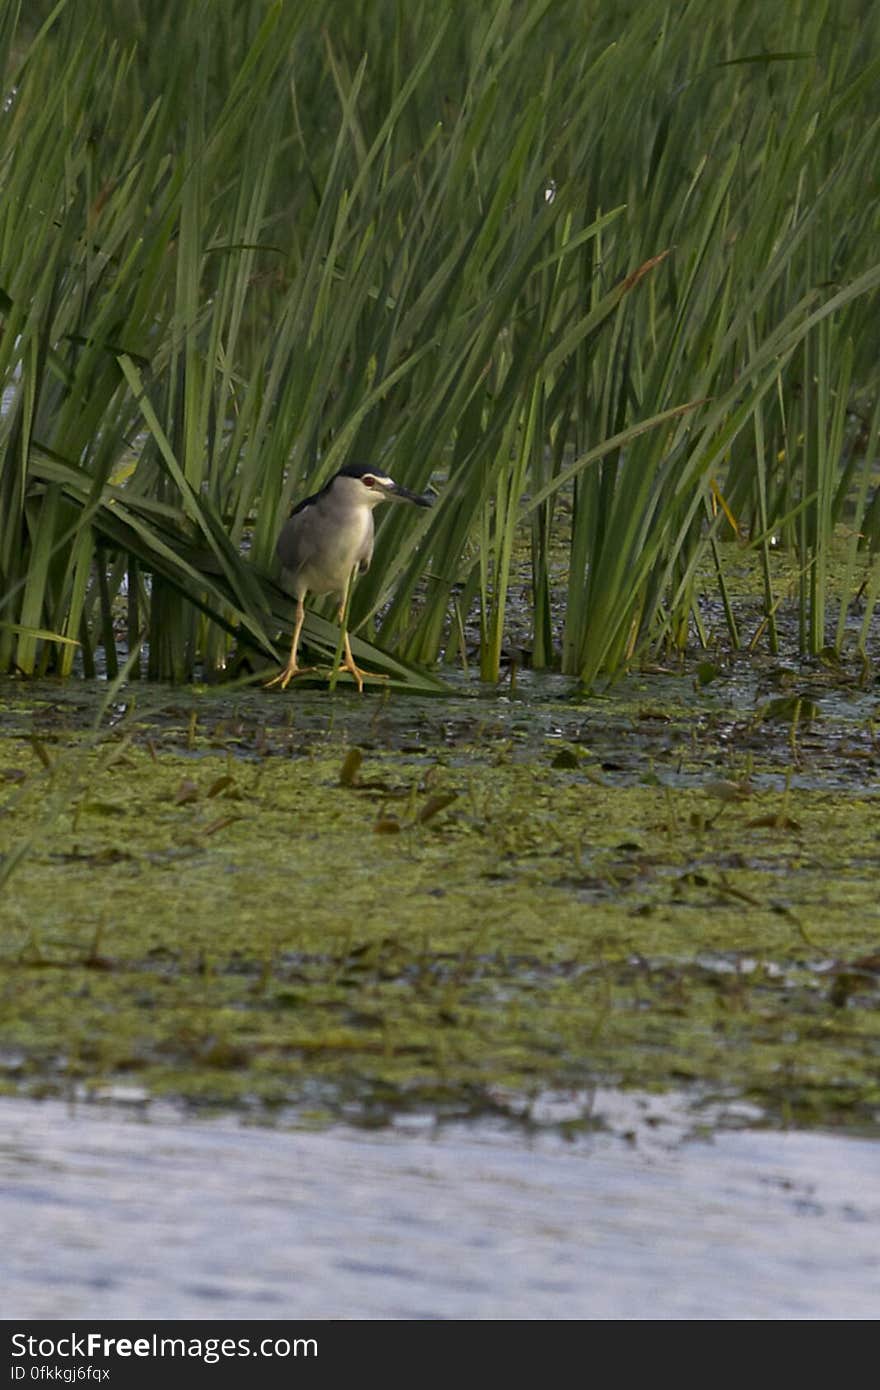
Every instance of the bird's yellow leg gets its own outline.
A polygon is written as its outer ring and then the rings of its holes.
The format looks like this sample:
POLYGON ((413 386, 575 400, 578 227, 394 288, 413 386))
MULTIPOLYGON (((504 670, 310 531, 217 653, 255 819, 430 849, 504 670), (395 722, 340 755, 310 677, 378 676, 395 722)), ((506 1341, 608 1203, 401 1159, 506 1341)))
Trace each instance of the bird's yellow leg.
POLYGON ((341 628, 344 657, 336 667, 336 671, 345 670, 351 673, 357 685, 359 693, 363 692, 364 676, 373 679, 390 679, 386 673, 371 673, 363 670, 357 666, 352 653, 346 624, 347 614, 347 606, 344 602, 339 608, 338 619, 341 628))
POLYGON ((299 667, 297 660, 298 647, 305 614, 303 599, 299 599, 297 605, 297 611, 289 660, 280 673, 264 684, 267 688, 279 683, 282 689, 286 688, 290 680, 316 668, 310 667, 299 667))

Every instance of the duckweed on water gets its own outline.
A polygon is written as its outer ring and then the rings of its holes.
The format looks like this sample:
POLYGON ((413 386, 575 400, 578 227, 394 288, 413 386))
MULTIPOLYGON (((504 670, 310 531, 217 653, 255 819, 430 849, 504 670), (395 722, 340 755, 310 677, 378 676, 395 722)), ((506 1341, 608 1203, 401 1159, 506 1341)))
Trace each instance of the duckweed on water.
POLYGON ((816 720, 794 733, 760 717, 761 701, 731 714, 717 695, 659 701, 649 679, 623 697, 579 706, 557 696, 510 702, 357 700, 300 690, 292 698, 153 695, 154 709, 117 711, 118 725, 93 736, 85 728, 89 691, 68 697, 47 686, 11 693, 0 717, 0 846, 7 878, 2 891, 2 1088, 34 1094, 100 1094, 123 1085, 196 1103, 313 1109, 381 1120, 410 1105, 465 1115, 505 1106, 502 1098, 608 1081, 656 1089, 693 1081, 705 1096, 738 1095, 758 1102, 772 1118, 873 1127, 880 1117, 880 905, 877 892, 880 808, 873 784, 878 759, 869 718, 816 720))

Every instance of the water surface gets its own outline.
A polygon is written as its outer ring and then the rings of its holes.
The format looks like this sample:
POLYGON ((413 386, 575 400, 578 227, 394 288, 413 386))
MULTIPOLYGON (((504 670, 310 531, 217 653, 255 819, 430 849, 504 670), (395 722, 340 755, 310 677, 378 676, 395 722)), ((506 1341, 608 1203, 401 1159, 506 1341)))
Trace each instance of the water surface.
POLYGON ((857 1318, 880 1313, 880 1200, 877 1141, 815 1133, 740 1130, 699 1138, 668 1096, 651 1100, 619 1098, 609 1091, 596 1099, 611 1121, 609 1131, 567 1142, 556 1131, 527 1136, 486 1123, 440 1127, 425 1119, 371 1133, 338 1127, 320 1133, 249 1128, 231 1120, 187 1122, 53 1102, 5 1100, 0 1105, 0 1219, 4 1232, 5 1318, 342 1318, 346 1319, 767 1318, 857 1318))

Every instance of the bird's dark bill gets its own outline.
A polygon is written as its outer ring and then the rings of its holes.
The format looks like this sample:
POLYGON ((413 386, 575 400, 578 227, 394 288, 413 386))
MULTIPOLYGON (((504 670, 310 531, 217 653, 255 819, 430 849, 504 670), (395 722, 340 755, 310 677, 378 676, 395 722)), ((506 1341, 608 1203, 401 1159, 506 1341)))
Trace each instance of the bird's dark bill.
POLYGON ((406 501, 421 507, 432 507, 434 500, 433 496, 426 494, 417 494, 398 484, 395 483, 385 489, 389 497, 396 500, 406 501))

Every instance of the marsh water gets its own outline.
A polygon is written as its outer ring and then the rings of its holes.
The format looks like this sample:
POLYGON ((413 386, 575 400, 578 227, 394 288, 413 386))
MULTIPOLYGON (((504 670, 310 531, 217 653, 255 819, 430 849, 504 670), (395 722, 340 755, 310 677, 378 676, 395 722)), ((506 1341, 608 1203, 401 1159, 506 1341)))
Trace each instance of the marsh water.
POLYGON ((600 1091, 593 1102, 609 1128, 572 1143, 550 1129, 526 1137, 489 1123, 437 1127, 427 1115, 373 1134, 340 1127, 319 1133, 247 1128, 230 1119, 188 1124, 107 1108, 8 1100, 0 1103, 0 1219, 4 1232, 5 1318, 536 1318, 872 1318, 880 1311, 880 1207, 876 1142, 817 1133, 697 1128, 679 1097, 628 1097, 600 1091))

